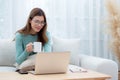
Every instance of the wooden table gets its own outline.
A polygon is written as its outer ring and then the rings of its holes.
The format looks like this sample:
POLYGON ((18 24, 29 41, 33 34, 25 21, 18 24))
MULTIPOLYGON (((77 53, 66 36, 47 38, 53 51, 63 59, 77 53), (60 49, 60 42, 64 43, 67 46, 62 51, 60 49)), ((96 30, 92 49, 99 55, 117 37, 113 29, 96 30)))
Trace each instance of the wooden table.
POLYGON ((0 80, 108 80, 112 77, 111 76, 104 74, 89 70, 86 72, 74 72, 76 73, 69 72, 65 74, 52 74, 40 75, 26 74, 20 74, 16 72, 0 72, 0 80))

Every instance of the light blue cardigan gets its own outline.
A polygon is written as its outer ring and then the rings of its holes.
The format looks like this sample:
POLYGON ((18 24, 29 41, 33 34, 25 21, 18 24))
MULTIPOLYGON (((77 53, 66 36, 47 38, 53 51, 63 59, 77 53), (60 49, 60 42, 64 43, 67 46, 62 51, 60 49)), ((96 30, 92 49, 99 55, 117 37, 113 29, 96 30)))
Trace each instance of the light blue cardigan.
MULTIPOLYGON (((36 35, 25 35, 20 33, 16 33, 15 41, 16 43, 16 61, 19 65, 20 64, 27 59, 27 57, 31 55, 35 54, 37 53, 33 52, 28 53, 25 49, 27 44, 31 42, 33 43, 33 42, 37 41, 38 36, 36 35)), ((44 52, 51 52, 51 40, 50 33, 48 32, 46 32, 46 34, 48 38, 48 42, 44 44, 46 45, 43 46, 44 52)))

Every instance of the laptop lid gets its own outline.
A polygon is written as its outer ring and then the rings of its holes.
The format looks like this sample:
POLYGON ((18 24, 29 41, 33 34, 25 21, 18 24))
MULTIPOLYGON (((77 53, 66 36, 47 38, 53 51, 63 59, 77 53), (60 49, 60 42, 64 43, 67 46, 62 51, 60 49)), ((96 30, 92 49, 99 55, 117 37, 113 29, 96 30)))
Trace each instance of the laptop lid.
POLYGON ((70 57, 70 52, 41 52, 37 54, 35 64, 35 74, 41 74, 56 73, 65 73, 67 71, 69 63, 70 57))

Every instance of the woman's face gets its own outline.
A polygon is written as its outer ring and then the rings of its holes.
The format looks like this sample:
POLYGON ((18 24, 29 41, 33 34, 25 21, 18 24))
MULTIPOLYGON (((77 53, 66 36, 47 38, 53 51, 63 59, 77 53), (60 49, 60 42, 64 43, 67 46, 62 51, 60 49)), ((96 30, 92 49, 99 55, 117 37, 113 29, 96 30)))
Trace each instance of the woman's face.
POLYGON ((30 31, 34 34, 35 34, 41 30, 44 26, 45 25, 44 18, 43 16, 36 16, 30 21, 32 30, 30 31))

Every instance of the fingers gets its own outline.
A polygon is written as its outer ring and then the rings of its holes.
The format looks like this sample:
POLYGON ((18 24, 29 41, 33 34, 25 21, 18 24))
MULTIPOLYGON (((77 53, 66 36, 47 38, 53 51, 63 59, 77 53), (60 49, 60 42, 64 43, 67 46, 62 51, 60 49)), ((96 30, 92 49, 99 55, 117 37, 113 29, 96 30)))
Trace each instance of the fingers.
POLYGON ((28 52, 32 52, 32 49, 28 46, 27 48, 26 46, 26 51, 28 52))
POLYGON ((27 44, 26 47, 32 46, 33 44, 31 42, 27 44))
POLYGON ((33 44, 32 43, 28 43, 26 46, 26 51, 28 52, 32 52, 33 50, 32 46, 33 44))

